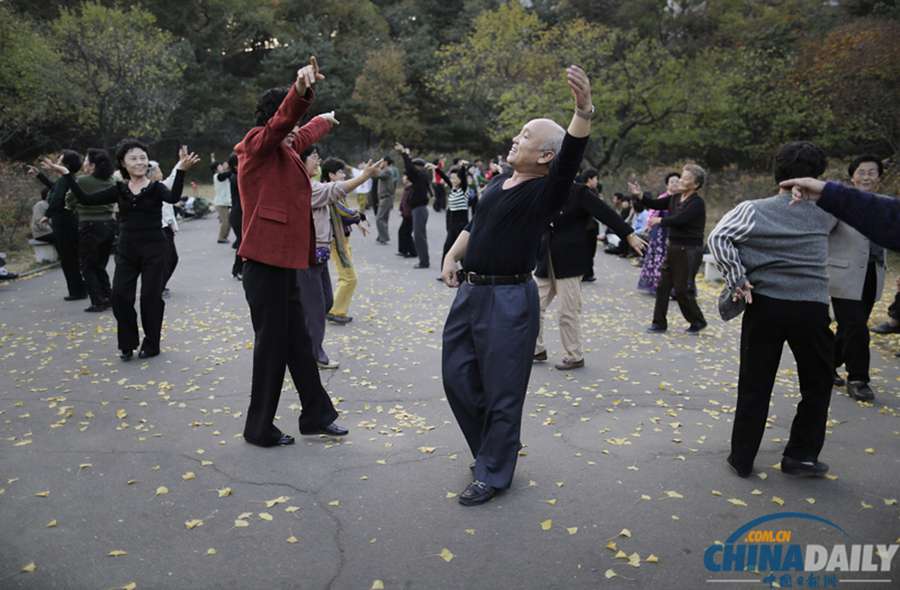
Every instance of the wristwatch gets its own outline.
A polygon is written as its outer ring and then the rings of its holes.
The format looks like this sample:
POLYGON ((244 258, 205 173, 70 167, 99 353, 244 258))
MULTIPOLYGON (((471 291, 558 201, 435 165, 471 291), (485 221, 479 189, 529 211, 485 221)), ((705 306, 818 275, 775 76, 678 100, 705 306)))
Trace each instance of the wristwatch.
POLYGON ((590 120, 594 117, 595 111, 595 106, 592 104, 589 111, 584 111, 580 110, 577 106, 575 111, 576 115, 583 119, 590 120))

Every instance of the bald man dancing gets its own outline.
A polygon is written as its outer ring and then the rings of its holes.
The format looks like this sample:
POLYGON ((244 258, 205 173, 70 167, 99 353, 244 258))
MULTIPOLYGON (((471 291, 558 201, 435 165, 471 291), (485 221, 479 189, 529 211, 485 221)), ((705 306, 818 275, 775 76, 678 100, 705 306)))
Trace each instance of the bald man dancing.
POLYGON ((443 381, 447 399, 475 459, 474 480, 458 497, 463 506, 481 505, 511 485, 520 444, 521 417, 539 326, 539 296, 532 274, 536 264, 540 238, 551 216, 566 202, 586 147, 593 111, 590 81, 581 67, 571 66, 567 70, 567 82, 575 100, 575 111, 567 131, 550 119, 531 119, 513 139, 507 159, 514 172, 497 177, 484 191, 475 216, 446 255, 441 278, 450 287, 459 287, 444 327, 442 358, 443 381), (456 267, 464 258, 462 273, 456 267))

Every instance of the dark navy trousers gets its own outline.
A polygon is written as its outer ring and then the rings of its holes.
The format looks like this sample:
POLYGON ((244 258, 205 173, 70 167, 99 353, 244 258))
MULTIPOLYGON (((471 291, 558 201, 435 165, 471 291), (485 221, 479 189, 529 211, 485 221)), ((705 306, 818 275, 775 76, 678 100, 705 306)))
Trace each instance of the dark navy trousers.
POLYGON ((508 488, 512 480, 519 450, 522 412, 533 361, 534 348, 538 334, 540 309, 537 286, 532 279, 523 284, 494 286, 476 286, 465 283, 460 286, 447 318, 443 332, 442 373, 445 392, 450 406, 476 461, 475 478, 499 489, 508 488))

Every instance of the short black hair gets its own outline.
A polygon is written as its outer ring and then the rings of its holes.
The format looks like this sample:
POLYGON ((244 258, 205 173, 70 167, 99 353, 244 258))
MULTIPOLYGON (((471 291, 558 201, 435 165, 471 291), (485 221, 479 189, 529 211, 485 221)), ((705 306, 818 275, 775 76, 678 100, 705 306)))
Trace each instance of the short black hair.
POLYGON ((388 165, 392 165, 393 163, 393 159, 388 156, 384 156, 383 158, 384 162, 388 165))
POLYGON ((583 175, 583 182, 587 183, 586 182, 591 179, 599 176, 599 174, 596 170, 591 168, 591 169, 586 170, 583 175))
POLYGON ((83 159, 80 153, 70 149, 66 149, 62 151, 62 164, 73 174, 77 173, 81 168, 83 163, 83 159))
POLYGON ((827 160, 824 151, 811 142, 804 141, 786 143, 779 148, 773 159, 773 170, 775 181, 779 183, 787 179, 809 177, 816 178, 823 174, 827 166, 827 160))
POLYGON ((321 174, 323 182, 331 182, 330 174, 339 172, 347 167, 346 163, 337 158, 330 157, 321 164, 321 174))
POLYGON ((227 162, 232 172, 236 172, 238 165, 238 157, 236 153, 232 152, 228 157, 227 162))
POLYGON ((130 178, 124 165, 124 157, 131 149, 139 149, 145 152, 149 156, 149 150, 146 144, 134 138, 127 138, 122 140, 121 140, 116 149, 116 155, 117 165, 123 179, 126 180, 130 178))
POLYGON ((221 162, 216 162, 214 161, 209 164, 210 171, 213 173, 217 173, 218 172, 218 168, 221 164, 221 162))
POLYGON ((305 163, 307 159, 310 155, 314 153, 318 153, 318 144, 313 144, 304 149, 300 154, 301 160, 305 163))
POLYGON ((43 187, 41 191, 41 198, 42 200, 46 200, 48 198, 50 189, 49 187, 43 187))
POLYGON ((851 178, 861 163, 875 163, 877 166, 879 178, 883 176, 883 164, 877 156, 870 154, 864 154, 854 159, 850 164, 848 168, 848 174, 851 178))
POLYGON ((667 186, 669 181, 672 177, 681 178, 681 173, 677 172, 672 171, 674 172, 669 172, 664 178, 664 184, 667 186))
POLYGON ((277 87, 269 89, 262 94, 258 100, 255 113, 256 119, 256 126, 264 126, 268 121, 277 111, 289 91, 289 87, 277 87))
POLYGON ((109 154, 105 149, 97 148, 89 148, 87 152, 87 159, 94 167, 94 171, 92 175, 96 178, 103 180, 109 179, 113 174, 115 169, 109 154))

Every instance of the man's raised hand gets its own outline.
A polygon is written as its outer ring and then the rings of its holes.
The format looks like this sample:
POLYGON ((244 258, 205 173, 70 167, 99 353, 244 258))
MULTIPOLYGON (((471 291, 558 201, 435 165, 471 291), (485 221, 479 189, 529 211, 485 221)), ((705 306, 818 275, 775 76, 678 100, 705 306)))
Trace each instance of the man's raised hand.
POLYGON ((332 126, 336 126, 340 124, 338 120, 336 119, 335 115, 335 111, 331 111, 323 113, 318 116, 329 122, 332 126))
POLYGON ((385 160, 381 159, 374 163, 370 160, 363 164, 363 174, 370 178, 377 175, 385 160))
POLYGON ((574 65, 570 65, 566 71, 568 85, 573 96, 578 110, 584 112, 589 112, 593 105, 592 100, 590 80, 584 70, 580 66, 574 65))
POLYGON ((320 73, 319 67, 315 56, 311 56, 309 64, 297 70, 296 91, 302 95, 318 81, 324 79, 324 75, 320 73))
POLYGON ((55 163, 48 157, 43 158, 41 165, 44 169, 50 171, 54 171, 61 175, 69 174, 69 169, 62 164, 63 158, 61 155, 55 163))

